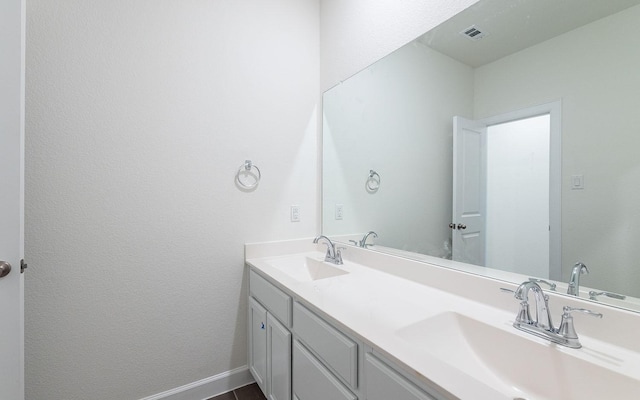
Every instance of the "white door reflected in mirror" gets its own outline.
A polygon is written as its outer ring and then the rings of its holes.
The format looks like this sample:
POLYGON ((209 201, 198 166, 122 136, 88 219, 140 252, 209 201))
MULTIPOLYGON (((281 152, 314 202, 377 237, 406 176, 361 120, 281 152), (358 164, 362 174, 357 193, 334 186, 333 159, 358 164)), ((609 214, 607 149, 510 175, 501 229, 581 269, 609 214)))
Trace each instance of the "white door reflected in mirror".
POLYGON ((560 221, 552 221, 550 209, 559 207, 560 202, 559 191, 553 190, 551 165, 559 165, 560 160, 551 160, 551 155, 560 153, 552 150, 552 146, 559 146, 560 131, 551 131, 551 111, 559 121, 559 105, 554 103, 476 121, 454 116, 453 151, 453 199, 452 260, 548 279, 560 277, 560 261, 556 250, 561 243, 550 243, 558 237, 550 235, 551 226, 558 230, 560 221))

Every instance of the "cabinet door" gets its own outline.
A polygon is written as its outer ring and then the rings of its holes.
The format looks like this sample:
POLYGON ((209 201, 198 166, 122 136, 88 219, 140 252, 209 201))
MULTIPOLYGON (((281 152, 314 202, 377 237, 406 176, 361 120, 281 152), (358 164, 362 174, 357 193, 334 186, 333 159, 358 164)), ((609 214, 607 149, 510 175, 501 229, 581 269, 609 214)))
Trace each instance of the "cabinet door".
POLYGON ((263 393, 266 393, 267 361, 267 339, 266 334, 267 310, 251 297, 249 299, 249 367, 250 371, 263 393))
POLYGON ((365 381, 366 400, 436 400, 436 398, 429 395, 420 389, 386 364, 370 353, 367 353, 365 357, 365 381))
MULTIPOLYGON (((293 395, 295 400, 357 400, 357 398, 336 378, 298 341, 294 339, 293 354, 293 395)), ((396 400, 391 397, 384 400, 396 400)))
POLYGON ((291 400, 291 333, 269 313, 267 313, 267 398, 270 400, 291 400))

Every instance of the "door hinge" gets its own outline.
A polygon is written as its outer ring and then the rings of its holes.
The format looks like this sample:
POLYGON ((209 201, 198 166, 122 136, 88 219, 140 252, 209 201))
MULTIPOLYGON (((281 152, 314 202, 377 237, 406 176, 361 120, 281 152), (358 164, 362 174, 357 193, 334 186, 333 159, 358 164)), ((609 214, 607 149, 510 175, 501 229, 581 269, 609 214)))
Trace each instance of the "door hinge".
POLYGON ((27 267, 27 265, 24 260, 25 259, 21 259, 20 264, 20 269, 21 273, 25 273, 24 272, 27 267))

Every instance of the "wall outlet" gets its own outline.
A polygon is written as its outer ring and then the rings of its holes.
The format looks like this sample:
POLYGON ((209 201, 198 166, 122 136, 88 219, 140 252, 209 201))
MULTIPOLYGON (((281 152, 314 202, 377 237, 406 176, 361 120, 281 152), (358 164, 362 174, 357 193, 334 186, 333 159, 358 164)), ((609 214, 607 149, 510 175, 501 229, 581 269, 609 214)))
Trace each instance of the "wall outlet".
POLYGON ((584 176, 582 175, 572 175, 571 178, 571 190, 580 190, 584 189, 584 176))
POLYGON ((290 208, 290 216, 291 222, 300 222, 300 206, 296 205, 292 205, 290 208))
POLYGON ((335 207, 335 220, 342 220, 343 218, 343 205, 341 204, 336 204, 335 207))

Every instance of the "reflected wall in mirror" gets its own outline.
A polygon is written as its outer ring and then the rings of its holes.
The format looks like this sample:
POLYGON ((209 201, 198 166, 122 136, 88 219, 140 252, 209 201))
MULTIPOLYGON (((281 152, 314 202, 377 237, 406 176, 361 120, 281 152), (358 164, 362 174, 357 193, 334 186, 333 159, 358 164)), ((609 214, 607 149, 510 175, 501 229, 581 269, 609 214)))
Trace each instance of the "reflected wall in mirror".
POLYGON ((589 266, 590 274, 582 276, 582 286, 640 298, 640 263, 634 251, 640 240, 640 99, 640 38, 634 31, 640 16, 640 0, 616 0, 601 2, 538 0, 483 0, 325 93, 323 100, 323 234, 357 242, 368 230, 377 232, 374 249, 509 279, 522 279, 518 274, 567 282, 574 262, 581 261, 589 266), (550 131, 535 140, 518 126, 513 134, 499 133, 493 138, 491 131, 509 120, 522 121, 526 115, 548 115, 542 126, 550 131), (454 140, 454 117, 467 121, 479 134, 454 140), (380 187, 372 193, 366 186, 371 169, 380 175, 380 187), (454 174, 454 158, 458 165, 463 157, 467 182, 460 186, 460 170, 454 174), (472 27, 481 32, 479 41, 462 35, 472 27), (473 216, 480 221, 480 228, 462 219, 473 216), (456 206, 462 197, 473 199, 463 208, 456 206), (490 267, 475 268, 455 260, 490 267), (491 128, 481 132, 478 123, 491 128), (461 157, 460 148, 470 155, 461 157))

